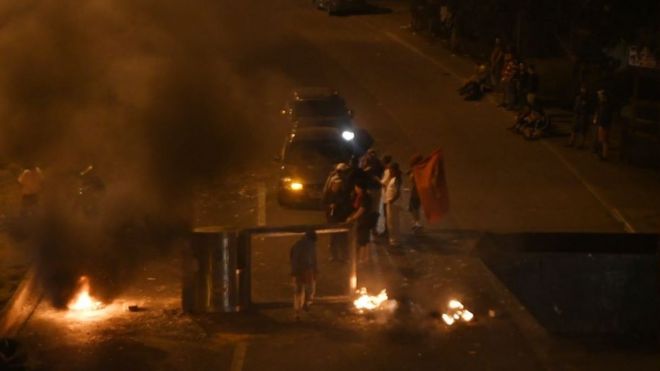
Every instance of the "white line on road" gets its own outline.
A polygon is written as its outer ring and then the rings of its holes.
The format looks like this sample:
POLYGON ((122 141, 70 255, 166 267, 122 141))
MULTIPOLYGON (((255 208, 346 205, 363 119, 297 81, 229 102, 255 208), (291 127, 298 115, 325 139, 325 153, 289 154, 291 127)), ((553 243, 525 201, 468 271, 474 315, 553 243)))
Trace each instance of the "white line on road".
POLYGON ((230 368, 230 371, 241 371, 243 367, 244 362, 247 350, 247 342, 239 342, 236 346, 234 351, 230 368))
POLYGON ((257 226, 266 226, 266 187, 263 182, 259 182, 257 188, 257 226))
POLYGON ((403 39, 397 35, 389 31, 385 31, 373 25, 369 22, 363 20, 362 23, 376 32, 379 32, 383 34, 393 41, 407 49, 422 58, 439 68, 454 78, 459 81, 463 81, 464 79, 461 75, 457 73, 440 62, 436 59, 430 56, 412 44, 403 39))
POLYGON ((545 141, 541 141, 545 148, 555 155, 564 165, 583 185, 592 195, 595 199, 599 201, 604 208, 607 209, 612 217, 623 225, 624 231, 628 233, 636 233, 636 229, 632 225, 621 213, 617 208, 613 206, 602 196, 600 194, 592 184, 582 176, 578 170, 569 162, 551 145, 545 141))

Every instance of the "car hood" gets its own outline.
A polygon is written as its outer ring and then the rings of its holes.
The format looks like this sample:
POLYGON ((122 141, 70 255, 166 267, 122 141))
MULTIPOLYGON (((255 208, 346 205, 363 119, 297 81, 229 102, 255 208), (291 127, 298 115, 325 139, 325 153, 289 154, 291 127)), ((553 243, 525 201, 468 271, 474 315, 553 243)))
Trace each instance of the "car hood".
POLYGON ((282 168, 282 177, 288 177, 300 181, 304 184, 324 184, 326 179, 333 168, 334 164, 319 164, 309 165, 285 164, 282 168))

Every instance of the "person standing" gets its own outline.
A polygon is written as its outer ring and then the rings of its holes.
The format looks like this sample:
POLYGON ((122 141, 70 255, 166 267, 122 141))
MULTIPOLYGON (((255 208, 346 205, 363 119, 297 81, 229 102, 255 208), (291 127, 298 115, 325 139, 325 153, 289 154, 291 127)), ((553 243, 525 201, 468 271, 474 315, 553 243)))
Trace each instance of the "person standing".
MULTIPOLYGON (((373 206, 375 211, 377 211, 382 197, 382 189, 381 180, 384 174, 384 167, 375 150, 373 149, 369 149, 364 157, 363 157, 361 166, 367 176, 367 183, 366 181, 367 192, 371 199, 375 203, 373 206)), ((377 226, 377 219, 372 228, 372 235, 376 238, 378 237, 377 226)))
POLYGON ((296 319, 300 319, 300 309, 307 311, 312 303, 314 297, 316 285, 317 265, 316 252, 316 241, 317 239, 315 230, 308 230, 301 239, 294 243, 290 251, 291 274, 294 288, 294 292, 293 305, 296 319))
POLYGON ((401 171, 398 163, 392 163, 389 168, 389 177, 386 182, 384 193, 384 200, 387 230, 388 230, 388 239, 390 247, 398 247, 400 243, 399 234, 399 215, 400 207, 398 202, 400 198, 402 181, 401 176, 401 171))
POLYGON ((573 147, 578 143, 576 147, 578 149, 583 148, 585 143, 587 134, 589 127, 589 119, 591 107, 588 91, 586 85, 582 84, 575 98, 573 109, 574 115, 574 122, 569 141, 567 145, 569 147, 573 147))
POLYGON ((377 214, 373 210, 373 202, 370 196, 367 192, 365 182, 364 181, 355 183, 354 189, 353 212, 346 220, 347 223, 357 222, 357 241, 358 249, 357 254, 359 263, 368 263, 370 260, 369 244, 370 240, 370 232, 377 222, 377 214))
POLYGON ((39 196, 41 192, 44 178, 43 174, 40 168, 37 166, 30 164, 25 169, 19 176, 17 180, 20 186, 21 196, 21 216, 28 216, 33 215, 39 203, 39 196))
POLYGON ((384 195, 386 185, 389 180, 390 176, 390 170, 389 168, 392 162, 392 156, 388 155, 384 155, 382 159, 382 163, 384 168, 383 175, 380 180, 381 188, 381 199, 377 200, 379 201, 378 210, 381 216, 379 220, 377 228, 383 231, 379 233, 379 237, 386 237, 387 233, 386 212, 384 199, 383 195, 384 195))
POLYGON ((494 90, 499 86, 499 84, 501 77, 501 73, 503 66, 504 56, 504 52, 500 38, 495 38, 493 50, 492 50, 489 58, 490 68, 490 75, 491 85, 494 90))
MULTIPOLYGON (((324 198, 324 202, 326 213, 326 219, 328 223, 332 224, 344 222, 351 212, 351 208, 350 195, 346 191, 343 182, 340 178, 335 178, 330 184, 329 189, 324 198)), ((345 233, 334 233, 330 235, 330 247, 331 261, 345 261, 347 257, 347 237, 345 233)))
POLYGON ((410 162, 410 169, 408 172, 409 179, 411 184, 411 189, 409 201, 408 209, 412 217, 414 223, 412 228, 414 233, 418 233, 422 231, 421 218, 421 200, 418 193, 413 169, 414 167, 423 161, 423 157, 420 154, 413 156, 410 162))
POLYGON ((500 106, 510 110, 514 108, 515 102, 515 93, 516 81, 518 74, 518 68, 519 66, 511 52, 507 51, 504 57, 504 64, 502 70, 500 83, 501 83, 503 92, 500 106))
POLYGON ((597 104, 593 119, 593 123, 597 128, 597 137, 594 146, 594 151, 601 160, 607 160, 609 143, 609 135, 612 122, 612 108, 608 97, 604 89, 597 90, 597 104))
POLYGON ((519 74, 518 83, 519 87, 517 92, 517 96, 516 100, 519 107, 522 108, 526 105, 529 99, 529 95, 537 96, 539 88, 539 78, 536 72, 534 65, 531 64, 527 65, 522 62, 519 65, 519 74))

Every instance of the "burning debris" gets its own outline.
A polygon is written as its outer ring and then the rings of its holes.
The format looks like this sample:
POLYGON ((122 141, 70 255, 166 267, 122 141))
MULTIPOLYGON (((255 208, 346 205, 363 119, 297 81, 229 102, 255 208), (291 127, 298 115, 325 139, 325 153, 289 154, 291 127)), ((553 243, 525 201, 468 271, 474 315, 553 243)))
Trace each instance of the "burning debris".
POLYGON ((473 313, 466 309, 462 303, 457 300, 453 299, 448 302, 447 311, 441 316, 446 325, 451 326, 459 321, 466 322, 470 322, 474 317, 473 313))
POLYGON ((81 276, 78 283, 78 290, 73 298, 69 303, 67 307, 70 311, 86 312, 98 310, 103 308, 104 304, 90 295, 90 284, 88 276, 81 276))
POLYGON ((354 307, 361 313, 373 311, 384 310, 393 311, 397 306, 397 301, 388 299, 388 297, 386 289, 381 290, 379 294, 375 296, 369 295, 367 289, 363 287, 355 293, 359 294, 358 298, 353 301, 354 307))

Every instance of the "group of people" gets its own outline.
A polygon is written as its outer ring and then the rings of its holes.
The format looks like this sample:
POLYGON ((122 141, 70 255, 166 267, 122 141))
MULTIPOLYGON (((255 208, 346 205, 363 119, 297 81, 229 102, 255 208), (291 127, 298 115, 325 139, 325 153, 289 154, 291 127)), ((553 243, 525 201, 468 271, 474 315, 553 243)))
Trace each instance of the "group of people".
POLYGON ((596 134, 594 139, 592 148, 594 153, 602 160, 606 160, 608 156, 609 138, 613 112, 610 100, 605 90, 601 89, 597 90, 595 102, 586 85, 583 84, 576 95, 573 108, 574 116, 574 123, 567 146, 582 149, 591 130, 591 127, 595 127, 596 134))
MULTIPOLYGON (((362 158, 355 158, 349 163, 338 163, 327 179, 323 194, 323 206, 329 223, 356 222, 357 226, 358 261, 364 263, 369 261, 370 253, 367 245, 373 240, 385 240, 393 249, 401 245, 399 225, 403 179, 404 175, 399 164, 389 154, 379 157, 374 149, 370 149, 362 158)), ((345 235, 336 234, 332 236, 330 243, 331 259, 341 261, 347 258, 347 243, 345 235)), ((420 204, 413 179, 411 179, 412 190, 409 202, 409 209, 413 216, 414 228, 417 232, 421 227, 419 214, 420 204)), ((422 160, 421 155, 412 160, 418 162, 422 160)), ((409 171, 409 177, 414 176, 409 171)))
POLYGON ((499 105, 509 110, 517 110, 525 108, 530 100, 535 100, 539 87, 540 81, 534 65, 527 63, 516 58, 510 46, 504 46, 500 38, 496 38, 493 50, 490 54, 488 63, 477 66, 475 72, 457 92, 467 100, 480 100, 487 91, 502 91, 502 99, 499 105))
POLYGON ((445 35, 450 34, 454 25, 454 17, 448 4, 444 4, 438 0, 410 0, 411 28, 414 32, 419 32, 428 31, 432 36, 445 35))
MULTIPOLYGON (((370 262, 370 243, 377 240, 386 241, 391 248, 397 248, 401 245, 399 221, 400 217, 402 189, 404 175, 398 163, 389 154, 379 157, 375 149, 370 149, 362 158, 354 158, 348 163, 338 163, 327 178, 322 199, 326 217, 329 223, 356 223, 357 261, 364 264, 370 262), (379 220, 383 220, 382 228, 378 228, 379 220)), ((307 310, 312 303, 315 291, 315 279, 317 273, 316 234, 313 229, 305 232, 304 236, 293 245, 290 252, 291 273, 294 289, 294 308, 297 320, 301 311, 307 310)), ((415 182, 414 173, 410 170, 406 174, 410 181, 411 189, 408 208, 413 220, 413 231, 418 234, 421 230, 421 203, 415 182)), ((346 261, 348 257, 348 242, 346 234, 337 233, 330 236, 330 247, 331 261, 346 261)), ((425 160, 421 155, 415 155, 410 162, 410 169, 425 160)))

